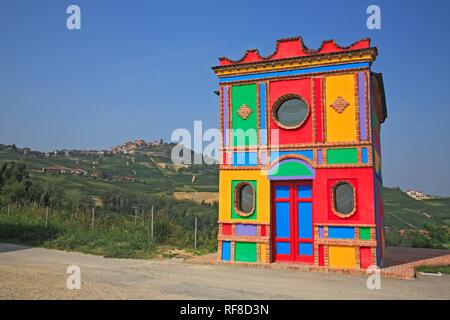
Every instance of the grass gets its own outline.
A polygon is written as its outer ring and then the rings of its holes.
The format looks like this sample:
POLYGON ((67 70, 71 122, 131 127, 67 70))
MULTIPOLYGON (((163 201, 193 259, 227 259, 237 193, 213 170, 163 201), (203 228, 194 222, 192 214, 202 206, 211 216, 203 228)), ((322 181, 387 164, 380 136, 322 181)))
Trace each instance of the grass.
POLYGON ((426 266, 420 266, 416 267, 416 272, 435 273, 450 274, 450 265, 436 266, 430 266, 424 265, 426 266))
MULTIPOLYGON (((161 247, 172 248, 182 247, 187 248, 189 244, 183 243, 183 230, 166 226, 173 223, 164 219, 155 221, 155 242, 152 238, 150 226, 146 219, 140 218, 135 222, 133 216, 121 216, 110 214, 99 215, 95 220, 95 227, 91 230, 91 218, 89 213, 83 213, 67 214, 59 212, 50 212, 47 227, 45 221, 45 211, 41 209, 25 208, 27 209, 13 209, 10 213, 0 212, 0 241, 87 253, 117 258, 132 258, 147 259, 161 253, 161 247), (159 244, 156 239, 163 239, 159 244), (162 236, 158 232, 164 233, 162 236)), ((200 248, 199 252, 205 252, 205 248, 200 248)))

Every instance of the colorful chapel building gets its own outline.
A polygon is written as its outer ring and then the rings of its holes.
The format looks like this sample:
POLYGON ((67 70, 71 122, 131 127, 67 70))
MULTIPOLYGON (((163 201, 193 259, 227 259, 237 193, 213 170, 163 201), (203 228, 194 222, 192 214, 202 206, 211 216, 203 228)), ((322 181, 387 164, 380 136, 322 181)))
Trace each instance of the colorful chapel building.
POLYGON ((219 260, 225 262, 266 263, 283 262, 308 264, 324 268, 365 269, 372 265, 381 265, 384 250, 380 128, 387 115, 382 75, 371 70, 378 48, 370 46, 370 39, 363 39, 347 47, 341 47, 333 41, 324 41, 318 50, 307 49, 301 37, 277 40, 275 53, 262 57, 257 50, 248 50, 240 60, 220 58, 220 66, 212 67, 219 80, 221 139, 221 159, 219 185, 219 214, 218 253, 219 260))

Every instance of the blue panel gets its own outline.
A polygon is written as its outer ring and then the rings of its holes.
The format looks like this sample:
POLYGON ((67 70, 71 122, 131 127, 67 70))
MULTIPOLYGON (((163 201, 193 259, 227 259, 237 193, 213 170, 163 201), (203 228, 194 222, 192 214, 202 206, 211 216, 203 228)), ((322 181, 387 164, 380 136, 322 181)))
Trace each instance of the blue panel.
POLYGON ((328 229, 328 238, 337 239, 354 239, 354 227, 339 227, 329 226, 328 229))
POLYGON ((248 152, 247 155, 247 165, 250 166, 254 165, 258 165, 258 161, 257 152, 248 152))
POLYGON ((222 261, 230 261, 231 257, 231 246, 230 241, 222 241, 222 253, 221 257, 222 261))
POLYGON ((298 222, 299 238, 305 238, 309 239, 312 238, 312 203, 310 202, 299 202, 298 205, 298 222))
POLYGON ((369 63, 363 62, 359 63, 355 63, 338 65, 325 66, 305 68, 301 69, 284 71, 279 71, 255 74, 236 76, 220 77, 219 80, 220 83, 226 82, 241 81, 269 78, 283 76, 287 76, 298 75, 316 72, 320 72, 335 71, 347 69, 360 68, 369 67, 369 63))
POLYGON ((312 196, 312 190, 311 185, 299 185, 298 188, 298 198, 311 198, 312 196))
POLYGON ((259 91, 260 113, 260 145, 267 145, 267 133, 266 126, 267 128, 266 119, 266 84, 263 82, 261 82, 259 87, 259 91))
POLYGON ((275 197, 278 198, 289 198, 289 186, 276 186, 275 189, 275 197))
POLYGON ((245 153, 241 152, 234 152, 233 155, 233 166, 241 166, 245 165, 245 153))
POLYGON ((298 253, 301 255, 312 256, 313 254, 313 245, 310 243, 299 243, 298 253))
POLYGON ((362 155, 362 162, 364 163, 368 163, 368 152, 367 147, 366 149, 365 147, 361 149, 362 155))
POLYGON ((234 152, 233 155, 233 166, 254 166, 258 165, 257 156, 257 152, 234 152))
POLYGON ((276 237, 283 238, 289 238, 290 236, 290 204, 287 202, 277 202, 276 205, 276 237))
POLYGON ((271 152, 270 157, 271 162, 272 162, 278 158, 285 155, 300 155, 304 156, 309 159, 313 160, 313 151, 311 150, 304 150, 300 151, 277 151, 271 152))
POLYGON ((276 245, 276 253, 279 254, 290 254, 290 243, 288 242, 277 242, 276 245))
POLYGON ((259 94, 260 104, 260 119, 261 123, 260 125, 260 129, 266 129, 266 87, 264 82, 260 83, 260 90, 259 94))

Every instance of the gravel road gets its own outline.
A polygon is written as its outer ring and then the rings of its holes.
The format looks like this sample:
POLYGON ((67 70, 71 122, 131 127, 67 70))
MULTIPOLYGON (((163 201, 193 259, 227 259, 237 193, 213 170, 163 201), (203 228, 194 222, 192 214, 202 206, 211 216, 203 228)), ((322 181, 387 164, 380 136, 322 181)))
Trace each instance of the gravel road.
POLYGON ((302 272, 298 271, 257 269, 249 268, 190 264, 180 260, 147 260, 113 259, 79 253, 28 247, 9 244, 0 244, 0 299, 450 299, 450 276, 420 276, 415 280, 400 280, 382 279, 382 288, 378 290, 369 290, 366 286, 366 277, 345 275, 302 272), (69 265, 78 265, 81 271, 81 289, 70 290, 66 288, 67 270, 69 265))

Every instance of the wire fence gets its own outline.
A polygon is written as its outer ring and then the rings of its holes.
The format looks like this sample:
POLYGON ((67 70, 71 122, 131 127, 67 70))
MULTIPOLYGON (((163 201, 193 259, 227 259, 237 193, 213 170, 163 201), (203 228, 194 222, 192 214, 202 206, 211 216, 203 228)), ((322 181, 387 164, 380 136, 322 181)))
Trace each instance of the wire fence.
POLYGON ((38 226, 41 228, 48 229, 57 227, 63 229, 77 228, 86 232, 100 230, 104 231, 122 229, 124 233, 137 231, 145 233, 149 241, 158 244, 162 244, 179 243, 183 246, 190 246, 196 252, 199 244, 203 247, 211 245, 215 239, 216 234, 212 233, 209 235, 201 234, 199 240, 199 226, 205 225, 205 221, 202 221, 201 217, 195 214, 193 218, 186 221, 184 226, 180 226, 172 221, 164 214, 162 214, 152 206, 149 211, 137 207, 133 208, 133 214, 122 214, 115 212, 107 212, 99 208, 93 207, 89 210, 74 210, 54 209, 50 207, 41 207, 33 205, 7 204, 0 207, 0 217, 3 217, 1 222, 16 223, 23 223, 38 226), (184 235, 185 239, 181 239, 181 235, 184 235))

